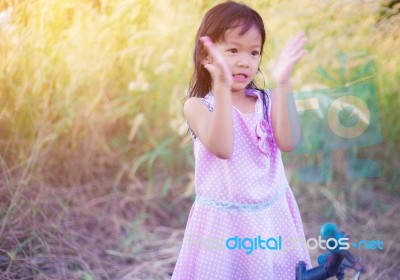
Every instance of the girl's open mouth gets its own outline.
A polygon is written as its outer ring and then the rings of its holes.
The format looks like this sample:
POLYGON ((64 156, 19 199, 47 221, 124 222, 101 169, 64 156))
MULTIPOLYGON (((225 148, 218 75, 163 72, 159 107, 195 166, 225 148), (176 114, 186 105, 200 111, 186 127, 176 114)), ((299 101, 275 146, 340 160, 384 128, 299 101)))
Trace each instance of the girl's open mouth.
POLYGON ((236 73, 238 74, 233 74, 233 76, 234 80, 243 81, 247 80, 248 76, 247 74, 243 73, 236 73))

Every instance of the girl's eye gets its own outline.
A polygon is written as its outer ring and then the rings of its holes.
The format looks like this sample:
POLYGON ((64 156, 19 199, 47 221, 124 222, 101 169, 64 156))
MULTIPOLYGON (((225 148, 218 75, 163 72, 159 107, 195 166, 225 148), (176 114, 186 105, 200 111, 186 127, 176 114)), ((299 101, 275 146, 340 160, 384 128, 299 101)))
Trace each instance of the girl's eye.
POLYGON ((237 49, 231 48, 233 49, 228 49, 228 52, 233 53, 237 53, 238 52, 237 49))
POLYGON ((255 56, 261 55, 260 54, 260 52, 258 51, 252 51, 252 55, 255 56))

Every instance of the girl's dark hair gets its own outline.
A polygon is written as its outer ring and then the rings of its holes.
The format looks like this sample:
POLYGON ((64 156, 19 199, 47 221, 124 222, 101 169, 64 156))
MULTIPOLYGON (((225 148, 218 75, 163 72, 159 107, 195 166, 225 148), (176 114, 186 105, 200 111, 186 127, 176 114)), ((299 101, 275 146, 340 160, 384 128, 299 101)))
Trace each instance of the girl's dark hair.
MULTIPOLYGON (((203 67, 202 62, 207 55, 206 51, 199 39, 204 36, 208 36, 214 42, 222 42, 224 39, 225 32, 229 29, 241 26, 242 28, 240 35, 244 34, 254 25, 259 31, 262 39, 261 52, 262 53, 266 35, 262 18, 255 10, 244 4, 229 1, 217 5, 210 9, 205 15, 197 33, 193 58, 194 62, 194 72, 191 78, 188 95, 187 97, 204 97, 211 89, 211 77, 207 69, 203 67)), ((258 89, 252 80, 248 87, 252 87, 258 89)))

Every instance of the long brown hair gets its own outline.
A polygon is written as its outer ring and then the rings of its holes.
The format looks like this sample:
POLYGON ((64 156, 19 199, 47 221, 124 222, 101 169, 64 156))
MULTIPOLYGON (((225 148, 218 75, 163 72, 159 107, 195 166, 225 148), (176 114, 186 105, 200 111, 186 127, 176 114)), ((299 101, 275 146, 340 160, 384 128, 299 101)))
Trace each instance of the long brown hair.
MULTIPOLYGON (((211 89, 211 77, 208 71, 203 67, 202 62, 207 55, 206 51, 201 43, 199 39, 204 36, 208 36, 214 42, 223 42, 225 33, 229 29, 241 26, 242 28, 240 35, 244 34, 254 25, 259 31, 262 39, 261 52, 262 53, 266 37, 265 30, 262 18, 255 10, 244 4, 229 1, 217 5, 210 9, 205 15, 197 33, 193 57, 194 63, 194 71, 189 86, 189 90, 187 98, 192 97, 204 97, 211 89)), ((248 87, 252 87, 258 89, 252 80, 248 87)))

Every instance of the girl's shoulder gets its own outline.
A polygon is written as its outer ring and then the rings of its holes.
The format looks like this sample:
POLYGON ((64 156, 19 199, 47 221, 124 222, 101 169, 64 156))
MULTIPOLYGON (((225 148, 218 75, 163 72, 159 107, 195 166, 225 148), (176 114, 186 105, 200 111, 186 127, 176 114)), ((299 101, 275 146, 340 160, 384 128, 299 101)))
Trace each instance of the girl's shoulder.
POLYGON ((201 122, 208 122, 210 116, 213 110, 213 101, 211 96, 207 95, 204 97, 190 97, 185 100, 183 108, 184 114, 193 140, 198 139, 194 131, 197 127, 202 125, 201 122))
POLYGON ((203 97, 190 97, 185 101, 184 106, 184 111, 185 115, 188 113, 194 113, 194 114, 199 111, 204 111, 204 106, 205 104, 208 110, 208 111, 212 112, 213 110, 213 97, 212 93, 209 93, 203 97))

